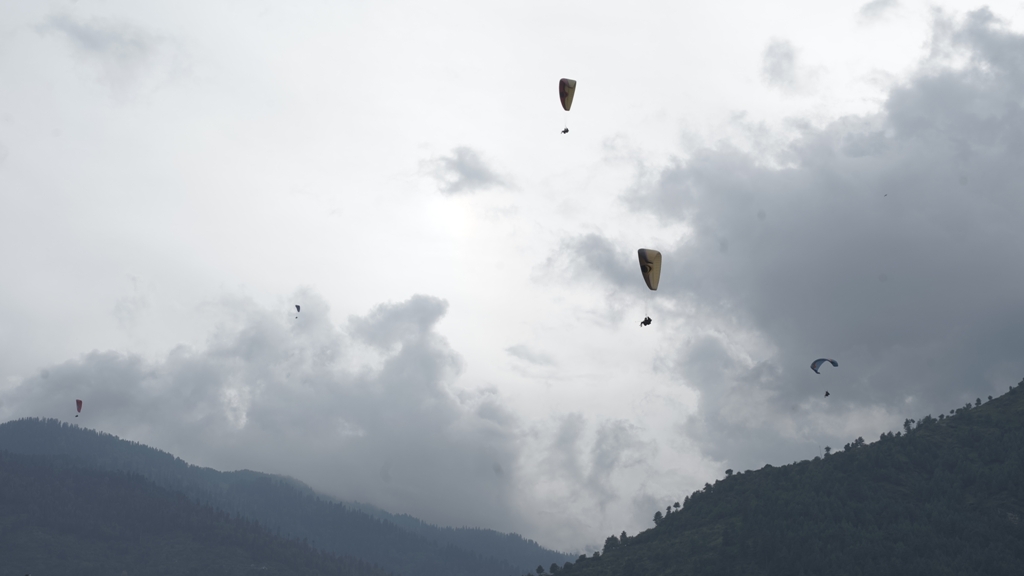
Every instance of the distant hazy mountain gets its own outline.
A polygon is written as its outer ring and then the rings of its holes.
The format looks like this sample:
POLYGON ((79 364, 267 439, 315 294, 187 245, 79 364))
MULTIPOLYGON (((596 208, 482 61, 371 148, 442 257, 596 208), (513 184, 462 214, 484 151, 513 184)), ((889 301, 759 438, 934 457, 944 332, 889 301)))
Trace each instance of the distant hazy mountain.
POLYGON ((336 558, 296 541, 279 538, 255 523, 197 503, 183 494, 162 488, 139 475, 83 467, 80 461, 62 456, 18 455, 0 451, 0 576, 31 574, 54 576, 100 576, 127 574, 193 575, 197 574, 299 576, 386 576, 384 572, 359 561, 336 558))
POLYGON ((903 432, 887 433, 870 445, 859 438, 840 452, 790 465, 737 474, 727 471, 727 477, 687 497, 680 510, 655 515, 656 527, 630 538, 610 536, 600 557, 584 558, 555 570, 560 576, 775 575, 1021 575, 1024 571, 1024 393, 1020 386, 1005 395, 982 405, 980 399, 939 418, 928 416, 917 422, 907 420, 903 432))
POLYGON ((223 472, 191 465, 167 453, 140 444, 54 420, 23 419, 0 425, 0 450, 23 454, 67 456, 95 469, 136 473, 163 487, 222 510, 254 520, 285 537, 306 540, 316 548, 335 554, 357 558, 403 576, 510 576, 520 574, 539 565, 561 564, 572 559, 567 555, 544 549, 534 542, 513 534, 503 534, 491 530, 439 528, 406 515, 394 515, 368 505, 340 503, 320 495, 295 479, 249 471, 223 472))

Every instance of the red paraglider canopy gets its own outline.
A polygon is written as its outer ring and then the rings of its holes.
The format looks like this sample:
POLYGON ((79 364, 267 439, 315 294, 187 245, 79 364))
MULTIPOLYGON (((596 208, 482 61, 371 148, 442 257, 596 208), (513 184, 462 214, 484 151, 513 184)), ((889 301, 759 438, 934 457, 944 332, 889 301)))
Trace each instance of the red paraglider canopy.
POLYGON ((76 402, 77 412, 80 413, 82 409, 83 403, 83 401, 79 399, 76 399, 76 402))

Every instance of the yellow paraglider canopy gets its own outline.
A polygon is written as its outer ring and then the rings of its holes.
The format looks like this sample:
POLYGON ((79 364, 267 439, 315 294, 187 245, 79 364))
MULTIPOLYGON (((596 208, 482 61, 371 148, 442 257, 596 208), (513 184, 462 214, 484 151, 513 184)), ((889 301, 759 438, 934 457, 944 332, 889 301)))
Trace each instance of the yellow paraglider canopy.
POLYGON ((662 256, 659 251, 651 249, 639 249, 638 254, 641 271, 646 284, 650 290, 657 290, 660 278, 662 260, 662 256))

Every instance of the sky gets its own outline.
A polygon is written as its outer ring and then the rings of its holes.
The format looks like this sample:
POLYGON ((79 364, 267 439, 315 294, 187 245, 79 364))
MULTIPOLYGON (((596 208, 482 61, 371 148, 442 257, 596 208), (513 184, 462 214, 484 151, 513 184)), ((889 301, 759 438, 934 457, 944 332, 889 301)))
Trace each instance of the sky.
POLYGON ((806 460, 861 436, 870 441, 904 422, 1001 393, 1024 377, 1024 186, 1024 4, 1009 2, 630 2, 174 2, 17 0, 0 4, 0 421, 29 417, 58 418, 160 448, 197 465, 292 475, 331 497, 364 502, 438 524, 513 531, 565 552, 594 551, 608 535, 650 528, 654 512, 734 470, 806 460), (646 289, 636 260, 639 247, 661 250, 664 264, 659 290, 646 289), (571 112, 561 110, 556 85, 563 76, 579 82, 571 112), (808 367, 819 356, 838 360, 815 374, 808 367))

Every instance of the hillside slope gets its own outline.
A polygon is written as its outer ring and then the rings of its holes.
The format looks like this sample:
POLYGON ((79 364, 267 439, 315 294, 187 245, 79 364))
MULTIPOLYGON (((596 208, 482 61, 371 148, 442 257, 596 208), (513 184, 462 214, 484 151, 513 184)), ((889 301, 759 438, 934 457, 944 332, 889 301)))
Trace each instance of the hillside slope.
POLYGON ((656 518, 656 527, 631 538, 611 537, 606 540, 604 553, 560 567, 564 576, 639 575, 878 575, 882 574, 1015 575, 1024 572, 1024 404, 1024 391, 1019 387, 997 399, 957 409, 951 415, 906 422, 904 432, 887 433, 870 445, 858 438, 841 452, 785 466, 729 475, 686 498, 681 509, 656 518))
POLYGON ((296 479, 248 471, 223 472, 191 465, 167 453, 133 442, 58 421, 29 418, 0 424, 0 449, 20 454, 57 455, 72 457, 96 469, 137 473, 164 487, 228 512, 254 520, 288 537, 307 540, 317 548, 334 554, 358 558, 403 576, 508 576, 521 573, 540 564, 563 563, 572 557, 546 549, 515 534, 502 534, 491 530, 439 528, 405 515, 392 515, 369 506, 340 503, 319 495, 296 479))
POLYGON ((199 574, 262 575, 384 576, 384 572, 357 561, 336 558, 315 550, 305 544, 277 537, 258 525, 199 504, 178 493, 161 488, 138 475, 85 468, 64 457, 16 455, 0 451, 0 576, 20 576, 27 573, 76 576, 120 574, 187 575, 199 574))

